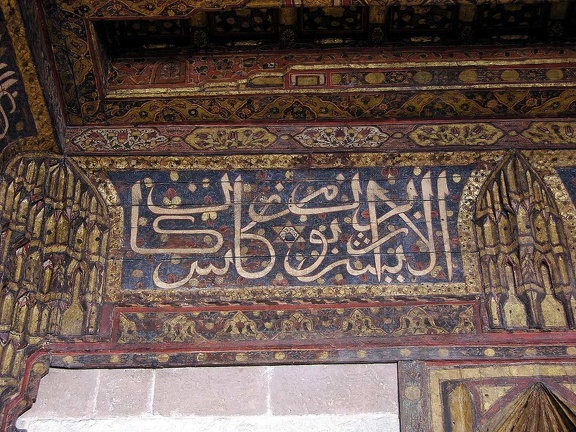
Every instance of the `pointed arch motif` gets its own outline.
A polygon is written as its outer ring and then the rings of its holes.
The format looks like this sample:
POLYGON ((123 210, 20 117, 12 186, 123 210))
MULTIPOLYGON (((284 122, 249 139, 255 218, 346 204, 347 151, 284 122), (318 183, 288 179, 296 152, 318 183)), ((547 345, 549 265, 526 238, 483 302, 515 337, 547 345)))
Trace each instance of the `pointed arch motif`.
POLYGON ((559 210, 552 194, 544 181, 521 153, 515 151, 508 154, 497 166, 482 187, 474 211, 474 219, 479 252, 480 270, 489 327, 497 329, 561 327, 574 328, 574 276, 570 261, 570 253, 559 210), (558 309, 563 317, 557 319, 558 309))

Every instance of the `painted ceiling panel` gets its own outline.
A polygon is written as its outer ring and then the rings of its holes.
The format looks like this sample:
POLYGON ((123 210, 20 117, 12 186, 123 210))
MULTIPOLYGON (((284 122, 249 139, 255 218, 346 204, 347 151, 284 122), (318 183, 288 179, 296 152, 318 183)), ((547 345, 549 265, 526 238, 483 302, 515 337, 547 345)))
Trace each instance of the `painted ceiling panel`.
MULTIPOLYGON (((167 146, 186 155, 203 150, 198 140, 185 144, 197 125, 253 126, 266 128, 264 135, 277 135, 268 128, 272 124, 287 127, 340 123, 379 126, 421 125, 437 122, 522 120, 572 117, 576 111, 576 38, 572 26, 575 5, 571 2, 453 2, 420 1, 407 3, 387 1, 290 3, 268 2, 228 4, 171 2, 64 1, 52 0, 42 3, 43 22, 52 54, 52 68, 58 79, 66 125, 66 150, 73 153, 159 151, 167 146), (86 136, 116 135, 124 129, 131 138, 113 147, 86 136), (149 146, 137 127, 152 127, 149 146), (167 136, 159 128, 178 127, 180 132, 167 136)), ((272 151, 305 151, 306 146, 291 144, 291 140, 258 139, 254 146, 215 145, 211 150, 237 153, 268 148, 272 151)), ((411 141, 401 138, 400 148, 413 148, 411 141)), ((401 135, 407 137, 412 131, 405 126, 401 135)))

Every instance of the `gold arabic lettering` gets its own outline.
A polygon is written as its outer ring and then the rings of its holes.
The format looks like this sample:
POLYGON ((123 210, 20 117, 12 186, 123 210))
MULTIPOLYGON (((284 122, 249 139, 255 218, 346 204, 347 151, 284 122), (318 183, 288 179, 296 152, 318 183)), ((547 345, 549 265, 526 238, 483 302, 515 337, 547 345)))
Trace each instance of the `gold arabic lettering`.
MULTIPOLYGON (((422 175, 418 188, 413 178, 408 179, 401 199, 396 197, 374 180, 369 180, 363 189, 358 172, 345 184, 353 198, 343 198, 340 186, 342 181, 317 187, 296 183, 283 200, 281 193, 269 193, 255 201, 245 202, 243 177, 239 174, 232 182, 226 173, 219 179, 224 203, 215 205, 155 205, 153 197, 156 186, 151 180, 134 183, 131 190, 130 248, 136 253, 148 255, 200 256, 189 264, 188 272, 178 280, 164 281, 161 276, 165 260, 156 265, 153 274, 153 283, 161 289, 176 289, 184 286, 195 277, 210 275, 223 276, 233 268, 240 277, 253 280, 265 277, 271 272, 280 257, 272 240, 266 237, 262 226, 268 226, 274 220, 285 224, 283 218, 291 216, 306 220, 310 216, 332 217, 328 226, 314 227, 308 226, 308 233, 299 240, 309 245, 305 257, 294 241, 286 241, 287 249, 280 264, 285 273, 304 283, 316 281, 338 268, 352 276, 373 275, 381 282, 385 276, 397 275, 404 270, 414 277, 430 274, 437 266, 438 252, 444 254, 448 280, 452 280, 454 264, 452 257, 446 200, 450 193, 445 170, 436 177, 437 212, 433 212, 434 186, 431 170, 422 175), (152 218, 151 223, 146 223, 154 233, 163 236, 188 236, 203 241, 196 241, 191 245, 176 242, 162 247, 146 247, 139 238, 139 231, 144 212, 152 218), (212 214, 214 218, 228 212, 233 221, 233 235, 202 226, 196 228, 198 215, 212 214), (428 259, 425 264, 413 267, 402 242, 409 234, 417 240, 428 259), (258 265, 246 266, 248 245, 259 250, 263 259, 258 265), (433 219, 439 217, 441 247, 435 245, 433 219), (218 256, 222 264, 218 265, 213 262, 201 265, 201 259, 218 256), (345 228, 352 226, 354 235, 344 236, 345 228), (336 248, 338 243, 345 243, 345 253, 336 248), (143 186, 149 187, 147 197, 143 193, 143 186), (370 258, 360 263, 359 257, 370 258), (331 253, 335 258, 326 260, 331 253)), ((293 240, 300 234, 288 224, 293 240)))
POLYGON ((16 109, 16 98, 18 94, 17 90, 10 91, 10 87, 17 83, 17 80, 14 76, 15 72, 11 70, 4 70, 9 66, 5 63, 0 63, 0 139, 3 139, 6 135, 10 126, 10 122, 8 114, 13 114, 16 109), (9 108, 5 108, 3 100, 7 99, 9 104, 9 108))

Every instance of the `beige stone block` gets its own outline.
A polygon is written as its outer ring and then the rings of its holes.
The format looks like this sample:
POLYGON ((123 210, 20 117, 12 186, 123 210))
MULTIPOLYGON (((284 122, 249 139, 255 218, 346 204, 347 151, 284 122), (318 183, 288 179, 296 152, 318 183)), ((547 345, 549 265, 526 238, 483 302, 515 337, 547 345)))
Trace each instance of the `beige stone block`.
POLYGON ((125 432, 133 431, 144 432, 232 432, 327 432, 399 432, 398 416, 366 414, 368 415, 338 416, 267 416, 209 417, 168 418, 160 416, 155 416, 148 418, 140 418, 132 417, 128 418, 88 419, 83 421, 73 420, 56 421, 52 420, 21 421, 18 426, 26 428, 28 432, 125 432))
POLYGON ((97 397, 96 400, 96 410, 95 415, 98 417, 123 417, 138 416, 152 413, 152 399, 154 376, 154 370, 138 369, 120 369, 116 370, 101 370, 97 397))
POLYGON ((270 404, 271 413, 275 415, 303 415, 316 414, 349 415, 365 413, 398 413, 397 369, 395 364, 376 364, 368 365, 359 364, 355 365, 327 365, 285 366, 272 368, 270 404))
POLYGON ((154 414, 167 416, 208 415, 223 415, 227 416, 264 414, 267 410, 267 368, 259 367, 220 367, 216 368, 194 368, 157 370, 154 397, 154 414))
POLYGON ((37 397, 37 401, 29 411, 25 413, 23 417, 48 419, 53 418, 84 418, 92 416, 94 408, 99 370, 68 370, 51 368, 47 376, 41 380, 37 397))

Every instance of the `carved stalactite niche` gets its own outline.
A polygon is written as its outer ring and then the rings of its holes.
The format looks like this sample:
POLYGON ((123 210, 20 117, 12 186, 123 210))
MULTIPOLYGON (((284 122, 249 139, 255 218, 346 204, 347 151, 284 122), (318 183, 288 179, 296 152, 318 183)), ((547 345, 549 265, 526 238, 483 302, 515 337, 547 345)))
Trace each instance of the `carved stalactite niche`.
POLYGON ((574 276, 569 249, 560 214, 553 195, 541 177, 530 165, 526 158, 517 151, 507 155, 499 164, 484 184, 476 203, 474 219, 478 245, 481 275, 489 327, 495 329, 552 328, 562 329, 574 328, 574 276))
MULTIPOLYGON (((70 162, 59 157, 18 157, 9 164, 0 178, 0 278, 1 286, 0 309, 0 406, 8 406, 7 402, 13 398, 22 382, 27 357, 32 354, 48 336, 80 336, 97 334, 103 300, 105 265, 107 242, 107 212, 97 193, 70 162)), ((32 403, 24 399, 23 404, 32 403)))

